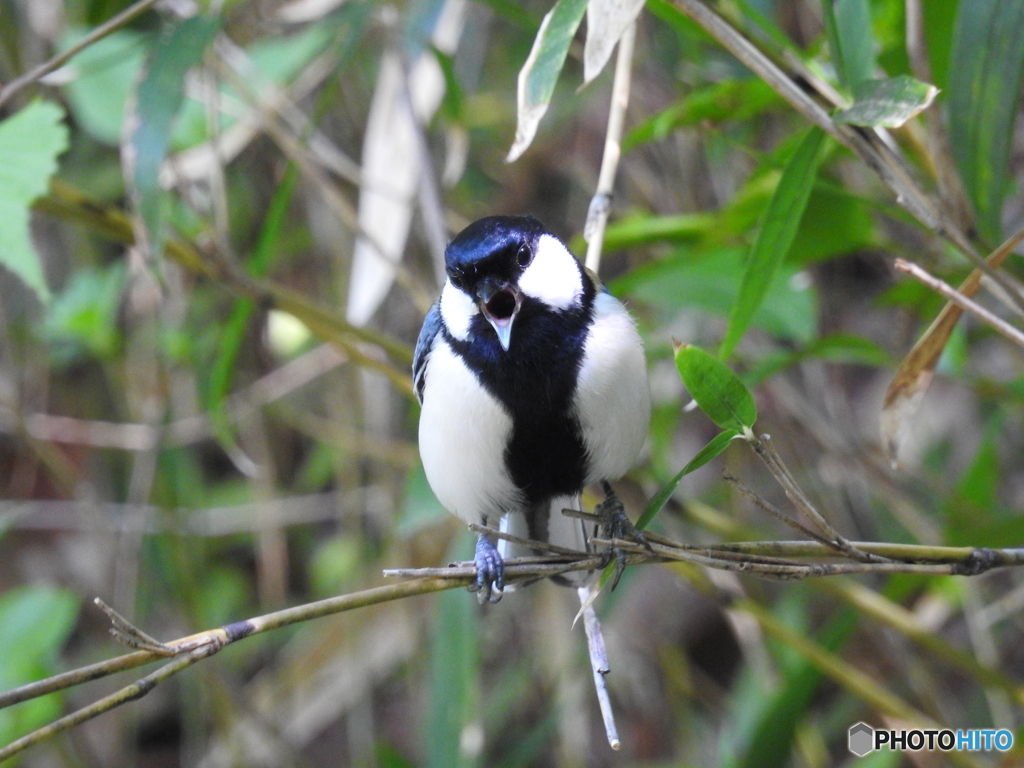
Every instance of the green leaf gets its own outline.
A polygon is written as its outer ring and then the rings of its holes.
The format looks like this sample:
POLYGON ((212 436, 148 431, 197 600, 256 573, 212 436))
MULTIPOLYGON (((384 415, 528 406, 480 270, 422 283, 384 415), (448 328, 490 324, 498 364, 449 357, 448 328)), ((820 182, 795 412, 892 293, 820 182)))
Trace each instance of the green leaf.
MULTIPOLYGON (((146 46, 152 36, 123 28, 89 46, 70 59, 69 70, 76 76, 63 87, 75 122, 97 141, 116 147, 121 141, 126 107, 132 88, 146 55, 146 46)), ((60 47, 64 51, 80 40, 89 30, 73 27, 61 40, 60 47)))
POLYGON ((50 177, 57 171, 57 157, 68 147, 68 132, 63 123, 64 111, 53 102, 35 101, 17 113, 0 123, 0 244, 0 263, 32 288, 41 301, 47 301, 50 295, 40 261, 32 245, 29 230, 29 205, 47 191, 50 177))
POLYGON ((826 31, 837 71, 844 86, 852 93, 860 83, 871 78, 875 67, 874 43, 872 32, 870 9, 868 0, 823 0, 826 31))
MULTIPOLYGON (((713 229, 717 219, 713 214, 694 213, 664 216, 636 215, 624 218, 608 226, 604 240, 605 249, 609 251, 632 248, 657 242, 679 242, 692 241, 713 229)), ((583 244, 582 239, 579 244, 573 242, 574 246, 583 244)))
MULTIPOLYGON (((757 712, 740 738, 745 743, 735 765, 739 768, 781 768, 790 764, 793 752, 793 743, 797 726, 806 715, 823 677, 822 673, 807 660, 800 658, 787 666, 782 684, 769 694, 761 692, 753 700, 757 712)), ((843 646, 856 628, 858 616, 851 608, 845 608, 821 630, 818 642, 823 649, 834 652, 843 646)))
POLYGON ((721 346, 720 357, 725 360, 731 355, 748 328, 754 315, 766 296, 794 239, 807 204, 817 171, 820 149, 825 136, 819 127, 810 129, 787 164, 771 199, 748 257, 738 297, 731 313, 727 330, 721 346))
POLYGON ((106 361, 117 351, 120 341, 118 313, 126 278, 126 269, 124 263, 115 263, 101 269, 92 268, 78 269, 71 274, 65 287, 51 302, 44 326, 45 334, 51 345, 51 351, 58 363, 71 363, 84 352, 106 361))
MULTIPOLYGON (((210 370, 209 384, 207 390, 207 404, 215 437, 229 453, 238 450, 230 420, 225 410, 225 399, 230 388, 239 353, 255 304, 251 298, 236 299, 229 318, 223 329, 216 358, 210 370)), ((284 220, 288 212, 297 179, 297 170, 290 166, 272 198, 254 251, 246 266, 247 273, 257 278, 266 274, 278 250, 284 220)))
MULTIPOLYGON (((7 690, 53 674, 58 653, 73 628, 78 609, 78 601, 70 591, 47 587, 15 587, 0 595, 0 672, 0 690, 7 690)), ((61 709, 61 697, 50 696, 24 703, 16 707, 0 710, 0 744, 6 744, 58 717, 61 709)))
POLYGON ((760 362, 743 376, 743 381, 750 387, 756 386, 782 370, 807 358, 818 358, 832 362, 879 366, 892 365, 893 361, 890 355, 875 343, 865 338, 847 334, 836 334, 819 339, 802 349, 770 355, 760 362))
MULTIPOLYGON (((743 271, 743 252, 737 248, 715 249, 706 253, 696 254, 690 248, 681 248, 668 259, 645 265, 612 282, 611 289, 617 295, 627 295, 673 316, 681 311, 705 310, 727 319, 735 304, 743 271)), ((792 279, 800 269, 785 263, 780 270, 780 279, 775 280, 752 320, 753 325, 774 336, 802 343, 808 343, 815 337, 817 318, 816 296, 814 290, 803 282, 792 279)))
POLYGON ((978 219, 978 227, 983 237, 992 244, 1002 241, 1001 213, 1003 200, 1007 190, 1010 151, 1024 71, 1024 47, 1021 43, 1021 31, 1024 27, 1024 4, 1016 0, 974 0, 961 3, 957 16, 949 76, 949 124, 953 152, 978 219))
POLYGON ((581 21, 587 5, 587 0, 558 0, 554 8, 545 15, 529 55, 518 76, 517 125, 515 140, 506 161, 513 162, 528 148, 534 137, 539 123, 546 111, 574 35, 581 21))
POLYGON ((715 124, 727 121, 739 123, 752 119, 774 105, 781 104, 781 99, 771 87, 759 78, 729 79, 698 88, 656 115, 646 120, 630 131, 621 144, 624 153, 642 144, 663 139, 678 128, 710 122, 715 124))
POLYGON ((635 526, 639 529, 644 530, 665 505, 671 497, 682 478, 703 466, 723 452, 730 443, 741 434, 729 428, 718 434, 707 444, 667 483, 653 496, 641 514, 635 526))
POLYGON ((134 112, 136 125, 129 138, 134 160, 131 172, 140 214, 149 234, 153 254, 159 254, 162 239, 164 195, 159 183, 159 170, 169 148, 173 125, 184 98, 184 82, 187 71, 200 62, 207 47, 220 27, 220 17, 200 15, 185 19, 161 36, 154 48, 137 89, 134 112))
POLYGON ((930 0, 920 4, 924 22, 926 44, 931 67, 931 76, 934 83, 942 91, 947 90, 949 81, 950 59, 955 23, 960 0, 930 0))
POLYGON ((854 90, 855 100, 850 108, 838 111, 833 118, 838 122, 861 126, 896 128, 900 127, 930 105, 938 93, 938 89, 933 85, 921 82, 907 75, 900 75, 895 77, 878 80, 866 80, 858 84, 854 90))
POLYGON ((693 345, 681 345, 676 349, 675 357, 678 370, 689 393, 713 422, 721 428, 744 434, 752 427, 757 417, 756 406, 752 395, 736 374, 723 363, 707 352, 693 345))
MULTIPOLYGON (((427 765, 431 768, 458 768, 475 764, 476 751, 471 755, 462 749, 466 727, 479 716, 479 672, 478 617, 476 601, 463 590, 449 590, 438 595, 430 651, 430 695, 433 705, 428 709, 426 741, 427 765)), ((472 556, 467 548, 461 548, 454 559, 468 559, 472 556)), ((468 538, 462 537, 464 543, 468 544, 468 538)))
POLYGON ((819 179, 811 193, 787 259, 789 263, 808 264, 847 254, 863 248, 878 246, 879 240, 865 200, 854 195, 841 188, 824 183, 819 179))

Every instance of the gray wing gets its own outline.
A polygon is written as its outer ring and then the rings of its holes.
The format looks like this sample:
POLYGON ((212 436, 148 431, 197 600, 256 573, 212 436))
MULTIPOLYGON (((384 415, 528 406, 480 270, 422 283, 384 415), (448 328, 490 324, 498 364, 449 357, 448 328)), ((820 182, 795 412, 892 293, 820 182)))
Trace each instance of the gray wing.
POLYGON ((424 391, 426 363, 435 340, 442 327, 442 321, 438 305, 436 302, 426 314, 415 348, 412 368, 414 388, 418 399, 422 405, 423 389, 424 391))

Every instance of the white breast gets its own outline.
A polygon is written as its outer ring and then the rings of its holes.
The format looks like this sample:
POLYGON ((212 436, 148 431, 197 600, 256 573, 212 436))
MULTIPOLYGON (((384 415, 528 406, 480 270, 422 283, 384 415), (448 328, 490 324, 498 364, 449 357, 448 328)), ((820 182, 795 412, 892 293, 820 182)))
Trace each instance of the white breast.
POLYGON ((650 398, 643 345, 633 320, 620 302, 609 294, 601 292, 595 298, 595 318, 586 342, 575 398, 575 406, 590 460, 587 484, 620 477, 635 463, 647 435, 650 413, 650 398))
POLYGON ((451 512, 469 523, 479 523, 488 519, 496 524, 501 515, 509 510, 521 508, 519 494, 505 468, 504 453, 512 428, 511 418, 497 399, 485 390, 474 374, 439 335, 428 359, 419 428, 419 448, 428 482, 441 503, 451 512))

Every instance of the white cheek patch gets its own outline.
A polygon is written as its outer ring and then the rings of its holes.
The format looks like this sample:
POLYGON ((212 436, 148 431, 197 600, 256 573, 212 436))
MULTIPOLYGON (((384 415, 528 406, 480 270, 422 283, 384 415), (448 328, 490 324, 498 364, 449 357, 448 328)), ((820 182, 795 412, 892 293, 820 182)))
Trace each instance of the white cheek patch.
POLYGON ((454 286, 450 281, 446 281, 440 300, 440 311, 445 324, 453 337, 461 341, 468 340, 470 324, 474 316, 479 313, 479 309, 474 301, 466 294, 454 286))
POLYGON ((575 258, 558 239, 546 234, 539 237, 537 244, 537 251, 532 261, 522 274, 518 282, 519 287, 524 294, 540 301, 553 309, 564 310, 578 305, 583 292, 583 284, 580 265, 575 258))

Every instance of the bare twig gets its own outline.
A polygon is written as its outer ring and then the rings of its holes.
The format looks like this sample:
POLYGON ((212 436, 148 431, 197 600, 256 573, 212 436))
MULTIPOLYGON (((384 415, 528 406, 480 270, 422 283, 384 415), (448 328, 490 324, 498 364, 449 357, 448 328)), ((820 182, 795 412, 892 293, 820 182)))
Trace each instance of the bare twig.
POLYGON ((172 656, 178 654, 174 648, 155 639, 131 623, 101 599, 97 597, 93 601, 96 606, 105 613, 112 623, 111 634, 122 643, 139 650, 145 650, 163 656, 172 656))
MULTIPOLYGON (((179 657, 142 680, 36 731, 0 749, 0 762, 62 731, 140 697, 172 675, 238 640, 285 626, 362 607, 468 585, 475 576, 475 567, 469 563, 446 568, 385 571, 386 576, 414 576, 410 581, 370 589, 278 611, 165 643, 154 641, 155 647, 94 664, 0 694, 1 708, 165 658, 168 649, 179 657)), ((993 568, 1024 565, 1024 549, 993 550, 963 547, 934 547, 850 541, 850 552, 839 553, 822 542, 745 542, 705 546, 686 546, 648 533, 652 552, 629 540, 592 541, 629 551, 627 563, 636 564, 679 560, 714 568, 748 573, 769 578, 798 578, 856 573, 918 573, 952 575, 976 575, 993 568), (798 562, 795 558, 850 557, 853 551, 891 558, 890 562, 798 562)), ((509 581, 532 580, 570 571, 596 570, 604 561, 604 556, 579 552, 575 557, 565 556, 511 559, 505 565, 509 581)), ((116 622, 125 636, 152 638, 118 616, 116 622)))
POLYGON ((621 138, 625 114, 629 100, 631 69, 636 33, 636 23, 632 22, 618 41, 618 49, 605 144, 597 189, 591 201, 584 230, 584 236, 588 243, 585 265, 595 274, 599 273, 605 231, 613 195, 615 178, 621 153, 621 138))
POLYGON ((621 742, 618 736, 617 730, 605 679, 610 670, 601 627, 590 597, 591 589, 585 585, 577 590, 583 609, 584 627, 588 645, 588 654, 591 664, 595 688, 609 746, 616 751, 621 748, 621 742))
POLYGON ((0 749, 0 763, 25 750, 62 732, 94 718, 121 705, 141 698, 158 685, 189 666, 217 652, 221 649, 212 643, 175 659, 151 674, 87 706, 61 718, 14 741, 0 749))
POLYGON ((159 0, 140 0, 95 29, 65 51, 55 56, 21 76, 11 81, 0 90, 0 109, 4 106, 14 95, 27 86, 59 68, 77 54, 94 43, 126 25, 154 5, 159 0))
POLYGON ((769 435, 763 434, 759 439, 751 444, 755 452, 771 472, 793 504, 818 526, 821 531, 841 550, 848 555, 863 562, 879 562, 883 560, 874 555, 860 551, 836 530, 813 505, 799 486, 775 449, 769 435))
POLYGON ((499 539, 529 548, 548 551, 552 553, 576 557, 587 554, 572 549, 559 546, 548 542, 525 539, 493 528, 475 524, 469 524, 468 528, 472 531, 479 534, 485 534, 495 539, 499 539))
POLYGON ((896 259, 895 268, 910 275, 964 310, 970 312, 1020 347, 1024 348, 1024 333, 992 313, 940 279, 935 277, 917 265, 902 259, 896 259))
POLYGON ((834 549, 838 547, 826 537, 808 528, 798 521, 791 518, 769 502, 741 483, 738 478, 724 471, 723 478, 729 483, 741 494, 761 509, 795 530, 814 540, 818 541, 834 549))

